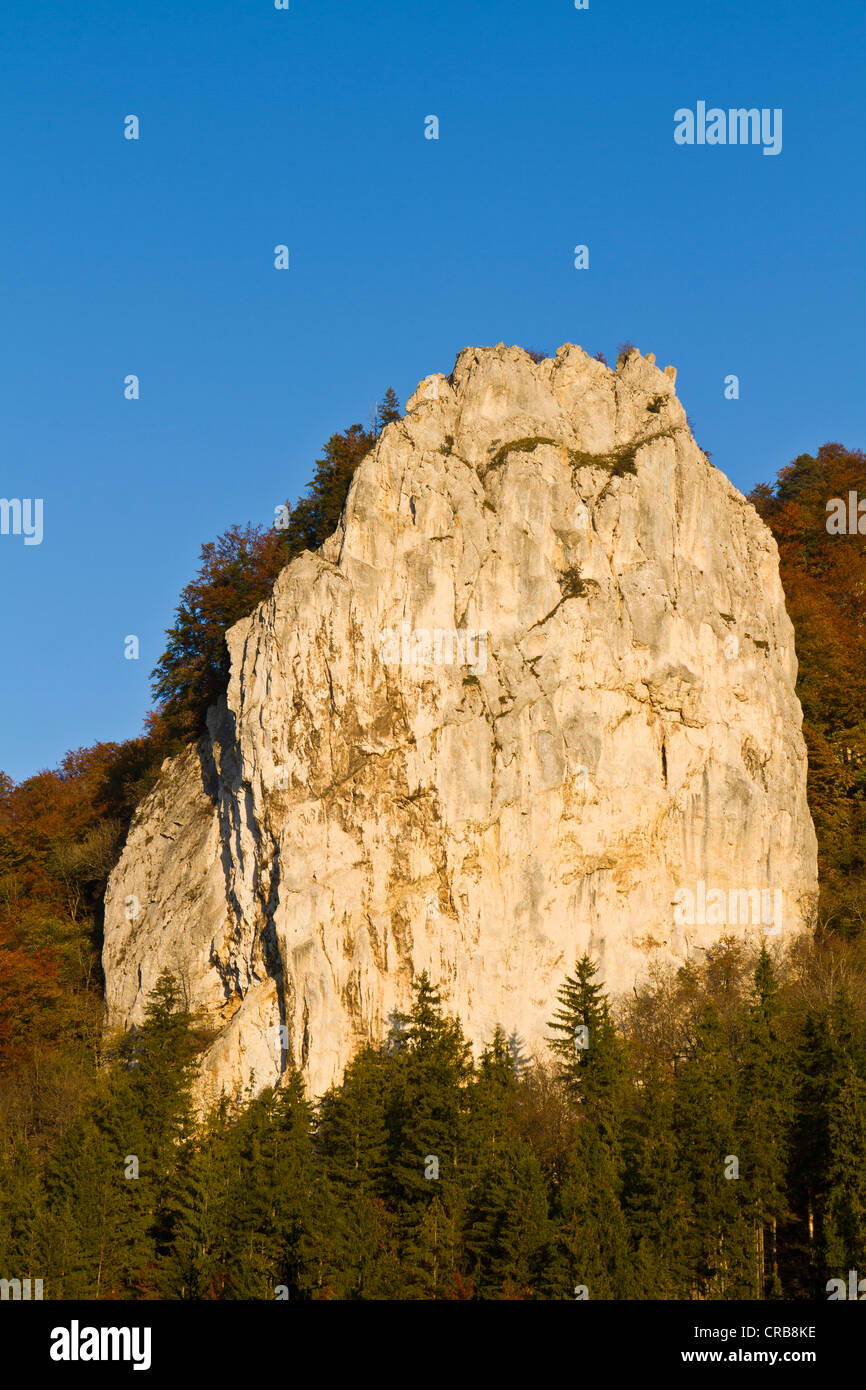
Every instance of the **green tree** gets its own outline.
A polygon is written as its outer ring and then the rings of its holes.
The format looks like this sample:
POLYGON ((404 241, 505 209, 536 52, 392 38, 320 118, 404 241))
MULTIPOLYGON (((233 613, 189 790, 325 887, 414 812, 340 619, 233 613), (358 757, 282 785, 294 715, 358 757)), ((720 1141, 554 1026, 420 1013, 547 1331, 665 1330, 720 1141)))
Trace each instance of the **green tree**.
POLYGON ((395 1061, 385 1053, 367 1046, 347 1067, 342 1084, 331 1088, 319 1101, 315 1146, 335 1195, 338 1213, 334 1236, 341 1241, 341 1262, 351 1296, 362 1298, 399 1297, 399 1263, 395 1216, 386 1203, 388 1188, 388 1130, 386 1120, 395 1061))
POLYGON ((389 1044, 395 1061, 394 1082, 388 1116, 391 1195, 400 1213, 403 1238, 401 1257, 409 1295, 440 1298, 454 1282, 459 1234, 470 1181, 468 1149, 468 1088, 472 1072, 471 1053, 459 1022, 443 1015, 440 996, 424 972, 414 984, 415 997, 409 1015, 397 1015, 389 1044))
POLYGON ((5 1278, 41 1278, 45 1281, 44 1296, 50 1298, 59 1296, 53 1279, 54 1267, 51 1262, 52 1235, 44 1210, 44 1190, 41 1172, 32 1149, 22 1137, 9 1146, 9 1150, 0 1156, 0 1258, 5 1278))
POLYGON ((866 1081, 849 1062, 847 1073, 829 1107, 828 1125, 829 1155, 825 1217, 825 1260, 829 1278, 843 1276, 851 1268, 866 1269, 866 1081))
POLYGON ((339 1245, 335 1239, 336 1201, 326 1176, 315 1158, 313 1137, 314 1131, 312 1106, 306 1098, 300 1073, 294 1072, 283 1078, 273 1100, 275 1136, 272 1187, 275 1197, 273 1221, 280 1251, 279 1282, 288 1287, 290 1297, 325 1299, 344 1296, 346 1291, 339 1263, 339 1245))
POLYGON ((377 413, 377 433, 381 433, 387 424, 401 419, 401 412, 398 397, 392 388, 388 387, 382 399, 378 404, 377 413))
POLYGON ((560 1060, 560 1073, 570 1093, 584 1115, 598 1126, 599 1136, 613 1154, 618 1143, 627 1071, 627 1061, 624 1045, 611 1018, 608 1001, 601 987, 593 982, 598 969, 586 954, 577 962, 574 976, 568 977, 558 993, 559 1007, 549 1025, 555 1035, 549 1044, 560 1060))
POLYGON ((127 1209, 126 1181, 121 1158, 93 1116, 77 1116, 63 1136, 49 1162, 46 1174, 45 1240, 49 1251, 49 1284, 51 1296, 67 1299, 94 1299, 129 1296, 131 1281, 149 1252, 142 1249, 137 1239, 130 1243, 125 1217, 127 1209))
POLYGON ((535 1298, 546 1268, 551 1238, 547 1192, 541 1168, 529 1145, 518 1137, 512 1137, 488 1156, 488 1162, 475 1185, 467 1222, 466 1245, 472 1259, 471 1274, 473 1286, 481 1298, 535 1298))
POLYGON ((752 1237, 741 1208, 740 1179, 736 1174, 743 1155, 742 1137, 737 1128, 738 1101, 735 1065, 715 1005, 707 1004, 698 1032, 695 1054, 684 1063, 677 1077, 674 1120, 677 1135, 679 1180, 688 1193, 692 1217, 686 1235, 693 1296, 709 1298, 747 1297, 754 1294, 752 1237))
POLYGON ((620 1203, 620 1178, 608 1146, 594 1123, 586 1121, 576 1124, 569 1167, 563 1184, 555 1195, 553 1217, 555 1231, 553 1253, 550 1263, 548 1291, 552 1297, 569 1299, 586 1296, 593 1300, 627 1298, 632 1292, 632 1266, 627 1224, 620 1203))
MULTIPOLYGON (((358 424, 331 436, 315 466, 314 478, 293 508, 286 502, 283 516, 271 527, 234 525, 214 541, 202 546, 198 574, 182 591, 172 627, 166 631, 167 646, 152 674, 158 710, 152 721, 152 738, 170 748, 173 740, 190 741, 203 732, 207 710, 226 691, 229 673, 229 657, 224 635, 229 627, 252 612, 271 593, 276 577, 290 560, 305 550, 315 550, 336 530, 354 473, 377 437, 358 424)), ((389 420, 399 409, 393 392, 387 393, 382 406, 389 420)), ((388 422, 380 414, 380 425, 388 422)))
POLYGON ((738 1131, 740 1136, 744 1210, 753 1227, 755 1252, 754 1297, 781 1296, 777 1251, 778 1226, 788 1215, 787 1180, 790 1138, 794 1106, 794 1084, 787 1043, 781 1031, 781 1010, 776 973, 767 949, 763 945, 754 972, 754 998, 747 1015, 740 1074, 738 1131))
POLYGON ((232 1245, 232 1198, 242 1180, 239 1153, 227 1100, 224 1096, 208 1113, 195 1135, 183 1146, 173 1178, 170 1204, 174 1214, 171 1244, 165 1254, 161 1270, 162 1291, 166 1297, 189 1300, 213 1299, 224 1296, 234 1252, 232 1245))
POLYGON ((624 1168, 622 1187, 622 1202, 634 1249, 635 1297, 654 1299, 679 1299, 689 1297, 689 1286, 686 1265, 685 1233, 691 1214, 689 1199, 678 1165, 678 1148, 674 1125, 674 1088, 672 1072, 662 1060, 652 1055, 644 1068, 623 1131, 624 1168))
POLYGON ((497 1024, 492 1041, 483 1049, 468 1092, 469 1119, 468 1142, 468 1159, 474 1173, 482 1171, 497 1161, 498 1156, 515 1133, 517 1124, 516 1105, 519 1082, 513 1051, 501 1026, 497 1024))
POLYGON ((791 1190, 808 1242, 797 1274, 807 1296, 823 1296, 828 1277, 846 1276, 848 1268, 866 1264, 863 1248, 863 1171, 866 1154, 864 1135, 864 1030, 846 994, 840 993, 830 1004, 807 1014, 799 1056, 799 1080, 791 1158, 791 1190))

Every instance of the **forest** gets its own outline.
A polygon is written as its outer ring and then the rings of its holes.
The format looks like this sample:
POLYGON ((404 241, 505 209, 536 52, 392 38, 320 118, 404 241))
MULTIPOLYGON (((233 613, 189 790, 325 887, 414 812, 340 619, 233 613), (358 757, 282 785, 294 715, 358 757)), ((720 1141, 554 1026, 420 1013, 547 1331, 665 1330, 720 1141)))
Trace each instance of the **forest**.
POLYGON ((16 783, 0 771, 0 1276, 43 1279, 46 1299, 826 1299, 828 1281, 866 1267, 866 939, 863 928, 866 843, 866 698, 860 604, 866 570, 861 537, 827 531, 827 503, 863 485, 865 455, 832 443, 797 459, 749 497, 776 538, 788 608, 795 630, 809 769, 808 795, 819 841, 820 897, 811 939, 756 952, 727 938, 701 963, 654 975, 625 1000, 607 1000, 586 957, 552 990, 549 1057, 526 1059, 519 1037, 467 1040, 425 975, 415 982, 412 1007, 350 1064, 340 1084, 311 1105, 296 1074, 275 1090, 227 1098, 200 1118, 193 1105, 196 1065, 210 1035, 168 974, 159 979, 141 1028, 118 1037, 103 1034, 101 960, 102 896, 136 806, 155 781, 163 759, 200 734, 205 710, 226 688, 225 629, 264 598, 289 558, 319 544, 335 529, 355 468, 400 407, 390 389, 370 430, 354 425, 327 441, 308 488, 279 529, 237 525, 203 547, 199 572, 183 591, 154 678, 155 705, 139 738, 69 751, 59 766, 16 783))

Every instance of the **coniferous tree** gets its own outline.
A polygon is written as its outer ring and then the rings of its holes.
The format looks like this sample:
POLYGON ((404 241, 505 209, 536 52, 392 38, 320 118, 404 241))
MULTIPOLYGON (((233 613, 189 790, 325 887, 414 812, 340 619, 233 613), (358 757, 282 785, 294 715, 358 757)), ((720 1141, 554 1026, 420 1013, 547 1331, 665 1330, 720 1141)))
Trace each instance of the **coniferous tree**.
POLYGON ((166 1297, 189 1300, 213 1299, 224 1296, 234 1252, 231 1245, 232 1214, 231 1197, 243 1174, 236 1172, 237 1150, 227 1101, 224 1096, 203 1120, 198 1133, 183 1146, 173 1178, 171 1204, 174 1214, 171 1245, 165 1256, 161 1273, 162 1291, 166 1297))
POLYGON ((839 1277, 852 1268, 866 1270, 866 1079, 857 1072, 852 1061, 829 1107, 828 1126, 829 1156, 824 1224, 825 1238, 825 1261, 828 1277, 839 1277))
POLYGON ((121 1185, 125 1180, 116 1154, 93 1116, 79 1116, 71 1123, 52 1156, 46 1174, 46 1225, 52 1236, 49 1251, 49 1275, 53 1296, 68 1299, 94 1299, 123 1296, 124 1275, 129 1272, 125 1249, 126 1231, 122 1220, 123 1202, 121 1185))
POLYGON ((845 1186, 859 1179, 849 1165, 855 1163, 862 1101, 857 1081, 865 1075, 863 1027, 858 1021, 848 998, 842 994, 820 1010, 811 1010, 806 1018, 799 1052, 798 1085, 790 1167, 790 1186, 804 1236, 800 1239, 796 1283, 808 1297, 822 1296, 828 1278, 843 1275, 848 1241, 857 1245, 857 1197, 850 1215, 846 1214, 845 1186))
POLYGON ((549 1217, 547 1190, 540 1165, 526 1142, 517 1136, 506 1139, 496 1151, 492 1150, 475 1186, 467 1219, 466 1246, 472 1259, 471 1276, 473 1287, 481 1298, 535 1298, 545 1275, 552 1235, 549 1217))
POLYGON ((679 1179, 688 1193, 692 1215, 686 1235, 693 1296, 712 1298, 746 1297, 754 1294, 752 1238, 742 1210, 738 1171, 744 1150, 737 1126, 738 1103, 735 1066, 715 1006, 708 1004, 699 1026, 696 1053, 684 1063, 677 1077, 674 1118, 677 1135, 679 1179))
POLYGON ((377 433, 381 433, 387 424, 399 420, 401 416, 399 400, 392 387, 388 387, 382 399, 378 404, 377 415, 377 433))
POLYGON ((171 1180, 183 1146, 190 1140, 194 1125, 192 1090, 199 1044, 194 1034, 192 1017, 183 1004, 180 987, 168 970, 162 972, 148 998, 143 1025, 124 1036, 117 1053, 121 1075, 114 1089, 113 1102, 101 1128, 109 1141, 114 1166, 133 1158, 137 1163, 138 1179, 122 1178, 125 1186, 124 1207, 134 1218, 139 1231, 143 1205, 148 1207, 150 1235, 154 1243, 154 1258, 169 1247, 175 1215, 171 1180))
POLYGON ((677 1137, 674 1128, 674 1077, 665 1063, 653 1055, 642 1071, 639 1087, 625 1124, 624 1139, 623 1205, 634 1251, 635 1297, 651 1299, 681 1299, 690 1296, 684 1233, 692 1213, 678 1163, 677 1137))
POLYGON ((620 1202, 620 1176, 606 1139, 590 1120, 578 1123, 575 1128, 570 1161, 565 1180, 555 1196, 553 1215, 555 1227, 555 1243, 546 1286, 549 1296, 567 1299, 585 1297, 595 1300, 631 1297, 633 1273, 627 1226, 620 1202))
POLYGON ((392 1175, 397 1196, 410 1205, 417 1200, 425 1203, 431 1192, 431 1180, 454 1188, 462 1175, 468 1124, 468 1100, 467 1085, 471 1072, 470 1049, 459 1022, 443 1015, 440 996, 424 971, 415 984, 415 998, 409 1014, 398 1021, 406 1025, 391 1037, 397 1044, 395 1082, 388 1119, 392 1175), (425 1170, 434 1166, 428 1162, 428 1156, 436 1160, 438 1179, 425 1178, 425 1170))
POLYGON ((623 1110, 627 1063, 623 1044, 610 1015, 608 1000, 601 987, 593 981, 598 970, 586 954, 577 963, 574 977, 568 977, 558 993, 560 1006, 549 1025, 555 1035, 549 1044, 560 1060, 560 1071, 569 1091, 585 1116, 598 1126, 599 1136, 612 1153, 616 1152, 623 1110))
POLYGON ((468 1161, 474 1174, 491 1166, 516 1130, 516 1100, 519 1082, 513 1050, 501 1026, 497 1024, 492 1041, 483 1049, 468 1093, 469 1115, 468 1146, 468 1161))
POLYGON ((471 1074, 470 1049, 458 1021, 443 1016, 440 997, 424 972, 415 983, 415 998, 408 1016, 398 1016, 390 1039, 396 1068, 388 1119, 391 1183, 403 1230, 402 1262, 410 1296, 438 1297, 454 1283, 459 1233, 469 1188, 468 1135, 468 1084, 471 1074))
POLYGON ((383 1192, 387 1170, 388 1131, 386 1121, 390 1081, 388 1056, 367 1046, 349 1063, 339 1086, 332 1087, 319 1101, 316 1146, 324 1161, 330 1182, 346 1196, 358 1190, 377 1196, 383 1192))
POLYGON ((386 1203, 388 1188, 388 1131, 386 1122, 394 1061, 386 1054, 367 1047, 347 1066, 342 1085, 333 1087, 320 1100, 315 1145, 335 1194, 338 1214, 335 1236, 341 1243, 341 1264, 346 1274, 350 1296, 364 1298, 394 1297, 399 1295, 399 1265, 395 1216, 386 1203))
POLYGON ((339 1265, 339 1248, 335 1239, 336 1201, 326 1175, 315 1161, 313 1138, 313 1110, 304 1093, 303 1080, 298 1072, 283 1077, 275 1094, 273 1115, 275 1134, 271 1188, 274 1194, 274 1223, 279 1252, 279 1282, 288 1288, 290 1297, 325 1299, 344 1296, 346 1291, 339 1265))
POLYGON ((304 495, 292 507, 284 533, 286 553, 285 561, 307 550, 316 550, 336 530, 354 473, 375 442, 375 436, 356 423, 345 431, 331 436, 324 447, 322 458, 316 460, 314 476, 304 495))
POLYGON ((45 1298, 59 1297, 51 1254, 55 1236, 46 1214, 43 1175, 34 1162, 34 1155, 23 1138, 19 1138, 0 1159, 0 1259, 7 1278, 43 1278, 45 1298))
POLYGON ((780 1028, 780 1007, 776 974, 765 945, 760 952, 754 975, 754 1000, 747 1014, 740 1081, 738 1131, 740 1135, 744 1210, 753 1227, 755 1247, 755 1273, 753 1297, 781 1297, 777 1250, 778 1225, 787 1218, 788 1204, 786 1191, 791 1126, 793 1122, 794 1088, 787 1047, 780 1028))

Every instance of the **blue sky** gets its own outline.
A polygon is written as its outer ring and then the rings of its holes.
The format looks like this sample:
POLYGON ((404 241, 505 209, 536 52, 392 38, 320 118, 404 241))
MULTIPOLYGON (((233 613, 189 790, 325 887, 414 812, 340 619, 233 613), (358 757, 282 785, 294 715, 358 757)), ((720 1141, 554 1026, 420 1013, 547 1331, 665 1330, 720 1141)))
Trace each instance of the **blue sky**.
POLYGON ((196 570, 200 545, 238 521, 271 522, 276 504, 302 491, 324 439, 360 419, 389 384, 403 400, 424 374, 449 370, 463 345, 504 341, 551 352, 567 340, 610 357, 624 338, 678 367, 677 389, 712 460, 743 490, 829 439, 864 448, 864 128, 862 96, 866 22, 862 1, 739 0, 723 5, 596 0, 579 12, 571 0, 295 1, 283 12, 266 0, 48 2, 5 8, 0 23, 3 173, 0 497, 44 498, 44 541, 37 547, 0 535, 0 766, 17 780, 58 761, 66 749, 136 735, 151 701, 149 682, 180 589, 196 570), (674 110, 717 105, 783 109, 783 152, 767 157, 759 147, 676 146, 674 110), (139 635, 141 660, 123 659, 125 635, 139 635), (290 246, 290 270, 273 269, 276 244, 290 246), (126 374, 140 376, 140 400, 123 399, 126 374), (574 245, 589 245, 590 269, 574 270, 574 245), (740 400, 724 400, 726 374, 740 376, 740 400), (127 114, 140 117, 140 140, 122 138, 127 114), (423 138, 428 114, 440 118, 439 140, 423 138))

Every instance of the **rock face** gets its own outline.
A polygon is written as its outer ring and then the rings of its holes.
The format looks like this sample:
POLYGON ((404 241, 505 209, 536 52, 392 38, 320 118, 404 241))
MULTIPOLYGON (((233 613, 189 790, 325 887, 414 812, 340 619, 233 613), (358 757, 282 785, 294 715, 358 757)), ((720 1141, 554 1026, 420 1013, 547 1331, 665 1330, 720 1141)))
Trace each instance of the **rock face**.
POLYGON ((109 1024, 137 1022, 159 971, 169 966, 221 1030, 205 1058, 205 1088, 274 1084, 288 1065, 300 1066, 314 1095, 336 1080, 361 1043, 383 1038, 392 1011, 408 1005, 412 976, 426 969, 478 1047, 499 1022, 531 1052, 542 1047, 558 987, 584 950, 596 959, 609 992, 629 989, 653 961, 683 960, 724 934, 781 939, 802 928, 816 894, 816 843, 809 812, 792 628, 785 610, 775 542, 755 511, 693 442, 673 379, 633 349, 614 372, 573 345, 537 364, 519 347, 465 349, 451 375, 426 378, 355 474, 339 529, 317 554, 305 553, 282 571, 271 598, 228 633, 232 675, 227 700, 210 711, 207 737, 164 767, 158 785, 140 808, 107 893, 104 959, 109 1024))

